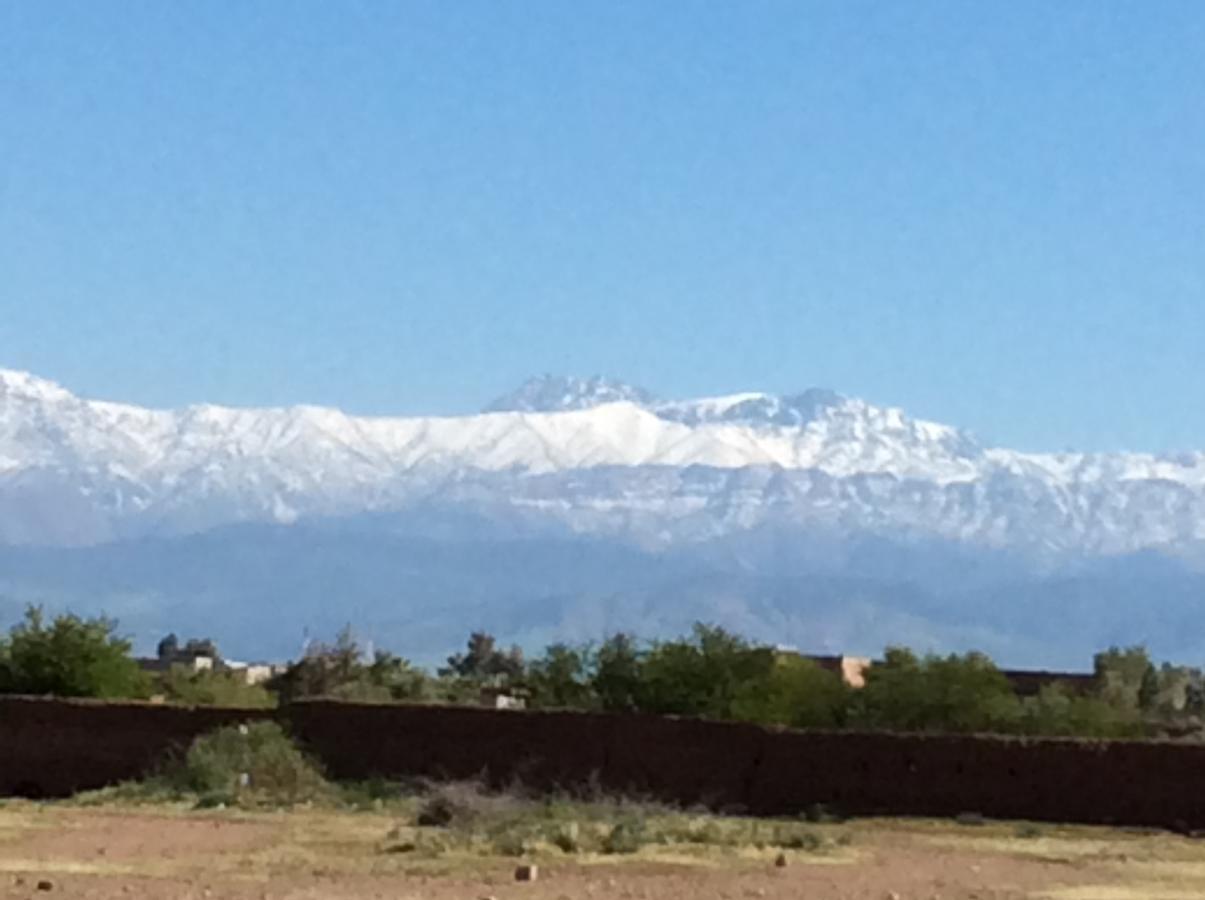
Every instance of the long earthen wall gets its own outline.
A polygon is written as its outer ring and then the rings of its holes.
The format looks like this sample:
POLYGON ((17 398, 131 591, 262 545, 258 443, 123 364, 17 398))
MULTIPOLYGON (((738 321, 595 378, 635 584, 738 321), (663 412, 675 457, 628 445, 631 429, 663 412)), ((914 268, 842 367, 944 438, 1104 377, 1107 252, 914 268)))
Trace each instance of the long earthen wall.
POLYGON ((614 716, 568 712, 521 712, 452 707, 363 705, 326 702, 299 703, 279 712, 176 708, 167 706, 0 698, 0 794, 60 796, 133 778, 153 770, 170 753, 182 751, 193 737, 223 724, 277 716, 336 779, 382 777, 485 778, 500 785, 512 782, 574 790, 593 785, 684 804, 763 815, 796 814, 817 802, 847 814, 946 815, 974 812, 988 817, 1205 829, 1205 748, 1171 743, 775 731, 747 725, 645 716, 614 716))

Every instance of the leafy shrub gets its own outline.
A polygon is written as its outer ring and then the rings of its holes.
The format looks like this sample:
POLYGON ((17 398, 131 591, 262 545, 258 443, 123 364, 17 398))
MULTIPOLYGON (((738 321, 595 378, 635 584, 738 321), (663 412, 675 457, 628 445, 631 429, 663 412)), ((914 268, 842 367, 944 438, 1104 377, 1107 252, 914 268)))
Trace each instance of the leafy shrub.
POLYGON ((272 722, 258 722, 245 725, 225 727, 196 739, 182 760, 167 772, 168 781, 179 790, 197 795, 203 805, 287 805, 329 798, 333 791, 317 766, 302 753, 278 725, 272 722))
POLYGON ((633 816, 620 821, 613 826, 603 840, 601 850, 607 854, 632 854, 638 852, 647 841, 647 825, 643 818, 633 816))
POLYGON ((463 818, 458 811, 446 797, 438 796, 430 798, 424 802, 416 817, 416 824, 422 827, 449 827, 459 818, 463 818))
POLYGON ((580 825, 575 820, 558 825, 555 829, 552 838, 552 843, 566 854, 577 854, 582 848, 580 825))
POLYGON ((725 836, 721 827, 715 822, 709 819, 705 819, 701 821, 693 821, 688 824, 685 832, 682 836, 682 840, 688 843, 707 845, 718 845, 725 842, 725 836))
POLYGON ((531 851, 532 845, 529 839, 523 834, 514 830, 506 829, 497 834, 493 839, 491 846, 494 851, 500 855, 510 857, 522 857, 531 851))

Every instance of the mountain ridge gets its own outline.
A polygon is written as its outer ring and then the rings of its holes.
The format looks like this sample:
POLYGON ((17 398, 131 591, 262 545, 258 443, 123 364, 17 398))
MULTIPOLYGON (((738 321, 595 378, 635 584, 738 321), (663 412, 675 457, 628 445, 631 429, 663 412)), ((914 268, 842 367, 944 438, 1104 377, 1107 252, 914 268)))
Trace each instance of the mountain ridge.
POLYGON ((787 397, 755 392, 671 402, 615 379, 543 376, 489 404, 487 412, 469 416, 357 417, 326 407, 230 408, 202 403, 170 411, 81 398, 53 382, 14 370, 0 370, 0 543, 94 543, 153 533, 189 533, 236 522, 294 522, 298 519, 406 509, 422 502, 487 513, 500 521, 537 520, 568 533, 600 534, 662 548, 770 526, 820 533, 915 535, 1020 549, 1038 556, 1123 553, 1155 548, 1178 552, 1205 540, 1205 454, 1035 454, 983 446, 966 431, 816 387, 787 397))

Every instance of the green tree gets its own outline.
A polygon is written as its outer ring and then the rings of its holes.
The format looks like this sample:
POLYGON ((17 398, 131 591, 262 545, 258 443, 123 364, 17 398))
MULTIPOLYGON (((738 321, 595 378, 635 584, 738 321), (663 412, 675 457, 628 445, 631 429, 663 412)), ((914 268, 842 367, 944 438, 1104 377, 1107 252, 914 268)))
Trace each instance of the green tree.
POLYGON ((1184 688, 1184 702, 1183 711, 1186 715, 1199 717, 1205 714, 1205 683, 1199 670, 1193 669, 1184 688))
POLYGON ((644 656, 634 637, 618 632, 603 642, 596 653, 590 683, 592 691, 602 709, 611 712, 633 711, 639 707, 642 685, 644 656))
POLYGON ((364 662, 365 653, 348 628, 343 628, 333 644, 315 643, 308 648, 304 656, 271 682, 270 687, 286 702, 309 698, 323 698, 367 702, 413 701, 427 699, 432 693, 431 681, 424 672, 413 667, 407 660, 384 651, 378 651, 369 662, 364 662))
POLYGON ((1175 666, 1164 662, 1158 672, 1158 694, 1153 705, 1161 715, 1168 717, 1191 715, 1199 713, 1199 699, 1197 690, 1201 682, 1201 674, 1200 670, 1184 666, 1175 666))
POLYGON ((59 615, 48 623, 41 608, 32 606, 27 609, 24 620, 12 628, 7 639, 0 647, 0 688, 1 692, 72 697, 122 698, 141 698, 149 695, 150 680, 131 655, 130 641, 116 635, 116 622, 105 618, 84 619, 71 614, 59 615))
POLYGON ((376 651, 372 661, 365 669, 365 680, 371 685, 386 691, 390 700, 415 702, 431 699, 434 694, 432 679, 421 669, 414 666, 406 659, 385 651, 376 651))
POLYGON ((1015 726, 1017 732, 1031 735, 1093 737, 1129 737, 1141 735, 1145 729, 1137 713, 1120 709, 1098 698, 1077 695, 1063 685, 1054 684, 1043 687, 1036 696, 1022 700, 1021 714, 1015 726))
POLYGON ((526 671, 522 651, 516 645, 503 652, 496 645, 496 638, 485 632, 473 632, 468 640, 465 652, 452 655, 447 659, 447 666, 439 671, 440 676, 462 678, 474 681, 499 684, 521 679, 526 671))
POLYGON ((738 690, 732 708, 733 718, 764 724, 777 724, 800 728, 833 728, 843 725, 849 698, 849 690, 838 675, 824 670, 812 661, 795 654, 780 654, 764 678, 757 678, 748 682, 738 690))
POLYGON ((334 644, 316 642, 307 647, 305 654, 271 682, 272 687, 284 702, 306 698, 329 697, 335 696, 339 688, 355 681, 361 664, 362 651, 354 639, 349 627, 345 627, 337 636, 334 644))
POLYGON ((527 682, 534 705, 539 707, 587 709, 596 705, 590 682, 591 653, 588 647, 577 648, 561 643, 547 647, 543 657, 531 662, 527 682))
POLYGON ((775 654, 772 648, 755 645, 719 627, 699 623, 695 625, 689 638, 655 644, 643 662, 641 683, 638 701, 643 710, 653 713, 703 716, 720 719, 733 718, 735 701, 754 684, 765 684, 775 664, 775 654))
POLYGON ((1144 646, 1133 646, 1123 649, 1115 646, 1094 656, 1094 669, 1098 696, 1107 703, 1123 710, 1148 709, 1158 695, 1158 674, 1144 646))
POLYGON ((1147 711, 1153 710, 1159 702, 1161 691, 1161 678, 1154 666, 1150 664, 1143 673, 1137 694, 1137 703, 1140 710, 1147 711))
POLYGON ((1021 713, 1020 703, 1008 681, 987 656, 977 653, 919 658, 911 651, 901 648, 888 648, 884 661, 868 669, 865 686, 857 695, 853 707, 853 718, 861 726, 904 731, 982 732, 1015 730, 1021 713))

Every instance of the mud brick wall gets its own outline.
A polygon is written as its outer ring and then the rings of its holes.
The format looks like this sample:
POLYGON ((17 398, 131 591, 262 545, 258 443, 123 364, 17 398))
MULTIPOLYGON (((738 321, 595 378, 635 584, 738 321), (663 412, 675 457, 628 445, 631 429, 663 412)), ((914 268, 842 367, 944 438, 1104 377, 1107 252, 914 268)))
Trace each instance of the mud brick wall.
POLYGON ((194 736, 219 726, 263 716, 263 712, 181 708, 150 704, 50 700, 31 698, 0 697, 0 795, 55 797, 132 779, 155 769, 171 751, 185 748, 194 736))
MULTIPOLYGON (((644 716, 618 716, 565 712, 521 712, 452 707, 364 705, 319 701, 296 704, 276 714, 336 778, 401 777, 465 778, 482 776, 499 786, 516 780, 533 787, 579 789, 592 785, 692 805, 764 815, 793 815, 818 802, 847 814, 946 815, 973 812, 997 818, 1205 829, 1205 747, 1172 743, 780 731, 739 724, 644 716)), ((153 768, 165 754, 218 725, 275 715, 267 712, 0 698, 0 792, 57 796, 134 777, 153 768)))
POLYGON ((294 732, 336 778, 357 779, 373 776, 423 776, 451 779, 483 776, 500 786, 516 780, 534 787, 573 789, 594 783, 611 790, 653 796, 685 804, 705 803, 719 808, 747 806, 751 778, 770 733, 758 727, 652 716, 620 716, 567 712, 523 712, 447 707, 351 705, 321 701, 294 705, 288 714, 294 732))

